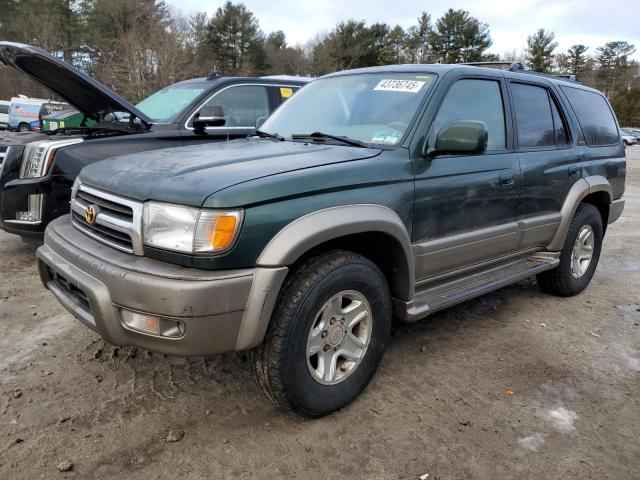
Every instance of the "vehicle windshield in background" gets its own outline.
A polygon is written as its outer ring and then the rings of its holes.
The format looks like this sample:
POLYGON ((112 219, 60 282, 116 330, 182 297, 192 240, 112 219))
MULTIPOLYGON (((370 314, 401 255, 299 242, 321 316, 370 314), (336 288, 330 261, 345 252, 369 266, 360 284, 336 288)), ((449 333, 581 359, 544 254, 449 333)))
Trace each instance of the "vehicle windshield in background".
POLYGON ((208 86, 204 83, 200 83, 188 82, 190 83, 172 85, 155 93, 138 103, 136 107, 150 118, 157 123, 172 123, 208 86))
POLYGON ((362 74, 338 76, 316 80, 303 88, 271 115, 259 130, 289 138, 297 134, 309 134, 316 132, 345 137, 369 144, 396 145, 403 136, 427 91, 435 79, 435 75, 420 73, 396 73, 391 72, 380 74, 362 74))

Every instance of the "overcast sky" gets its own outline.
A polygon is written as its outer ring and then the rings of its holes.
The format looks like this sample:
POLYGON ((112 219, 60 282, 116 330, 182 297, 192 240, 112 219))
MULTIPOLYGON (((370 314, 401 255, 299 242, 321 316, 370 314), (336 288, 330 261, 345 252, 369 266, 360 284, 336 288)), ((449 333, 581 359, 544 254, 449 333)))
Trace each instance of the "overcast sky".
MULTIPOLYGON (((267 33, 277 30, 285 31, 289 45, 303 44, 320 33, 328 32, 340 21, 351 19, 364 20, 368 23, 384 22, 393 26, 398 24, 405 28, 417 23, 416 19, 423 10, 431 14, 434 21, 448 8, 465 9, 485 23, 489 24, 493 41, 491 52, 500 54, 514 48, 520 50, 525 48, 527 36, 541 27, 555 32, 559 47, 557 51, 564 51, 573 44, 581 43, 590 47, 590 53, 607 41, 624 40, 636 45, 637 50, 633 57, 640 60, 640 0, 471 0, 433 0, 429 1, 403 0, 245 0, 243 4, 257 16, 262 30, 267 33)), ((176 9, 185 13, 204 10, 210 15, 214 14, 217 8, 224 4, 224 0, 166 0, 176 9)))

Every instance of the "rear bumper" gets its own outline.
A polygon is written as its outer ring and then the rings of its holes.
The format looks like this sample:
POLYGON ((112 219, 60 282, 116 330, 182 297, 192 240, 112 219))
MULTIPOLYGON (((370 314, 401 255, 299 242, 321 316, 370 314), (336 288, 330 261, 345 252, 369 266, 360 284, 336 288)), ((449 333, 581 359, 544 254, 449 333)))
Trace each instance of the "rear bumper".
POLYGON ((254 269, 218 271, 205 271, 176 266, 150 259, 119 252, 88 237, 76 230, 66 216, 52 222, 45 233, 45 244, 37 250, 37 263, 42 282, 71 313, 84 324, 98 333, 108 342, 117 345, 131 345, 172 355, 201 355, 234 350, 237 346, 254 276, 254 269), (184 327, 181 336, 175 338, 144 333, 130 328, 122 320, 122 309, 156 316, 168 320, 181 322, 184 327))
POLYGON ((624 209, 625 203, 625 198, 620 198, 611 202, 609 210, 608 223, 610 224, 614 222, 620 218, 624 209))

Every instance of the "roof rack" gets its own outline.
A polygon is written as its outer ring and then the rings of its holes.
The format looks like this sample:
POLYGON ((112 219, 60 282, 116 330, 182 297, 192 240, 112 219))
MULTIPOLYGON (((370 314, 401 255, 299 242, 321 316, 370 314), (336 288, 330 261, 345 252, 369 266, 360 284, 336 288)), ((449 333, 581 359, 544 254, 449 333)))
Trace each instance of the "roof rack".
POLYGON ((463 63, 462 65, 476 66, 478 67, 495 68, 508 71, 521 73, 525 73, 534 75, 547 77, 560 78, 577 83, 581 83, 576 77, 575 75, 563 74, 548 74, 525 69, 522 63, 514 61, 486 61, 482 62, 475 62, 463 63))
POLYGON ((476 66, 481 67, 494 68, 503 70, 514 71, 519 71, 524 70, 523 65, 519 62, 513 61, 484 61, 480 62, 474 62, 462 63, 462 65, 476 66))

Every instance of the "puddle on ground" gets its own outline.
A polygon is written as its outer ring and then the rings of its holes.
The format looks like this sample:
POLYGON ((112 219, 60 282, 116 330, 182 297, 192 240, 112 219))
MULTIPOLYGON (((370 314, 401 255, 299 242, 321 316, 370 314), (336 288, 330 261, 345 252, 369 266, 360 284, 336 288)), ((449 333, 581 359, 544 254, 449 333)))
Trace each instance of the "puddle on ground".
POLYGON ((518 450, 520 453, 531 452, 538 452, 544 443, 545 439, 545 434, 538 432, 518 440, 518 450))
POLYGON ((34 351, 40 348, 43 341, 47 341, 60 336, 76 324, 68 314, 59 314, 45 319, 40 323, 34 323, 34 328, 24 332, 24 335, 19 336, 13 335, 10 337, 4 336, 0 336, 0 368, 4 368, 13 363, 24 361, 29 359, 34 351))
POLYGON ((616 373, 631 372, 640 372, 640 303, 629 303, 614 306, 617 313, 603 327, 602 332, 598 332, 601 348, 594 355, 594 366, 616 373))
POLYGON ((608 260, 599 264, 598 268, 608 272, 640 272, 640 262, 636 261, 620 261, 608 259, 608 260))
POLYGON ((547 420, 557 432, 564 434, 572 434, 576 432, 575 422, 578 418, 575 412, 564 407, 561 406, 550 410, 546 414, 547 420))

